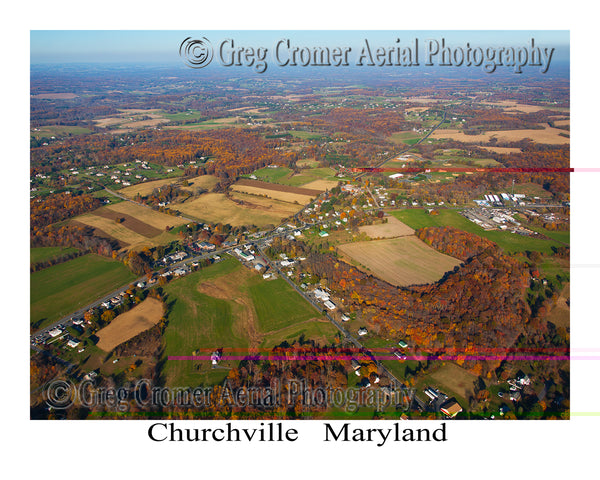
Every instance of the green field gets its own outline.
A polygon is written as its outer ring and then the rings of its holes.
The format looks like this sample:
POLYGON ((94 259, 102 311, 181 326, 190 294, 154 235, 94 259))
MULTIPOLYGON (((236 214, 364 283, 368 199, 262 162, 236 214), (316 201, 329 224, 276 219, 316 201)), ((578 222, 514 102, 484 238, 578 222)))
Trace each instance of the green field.
POLYGON ((258 318, 260 330, 264 332, 268 332, 279 329, 308 320, 319 315, 316 311, 282 279, 278 279, 267 282, 263 281, 260 277, 255 277, 260 279, 261 281, 249 286, 249 292, 255 307, 258 318))
POLYGON ((36 130, 31 130, 31 136, 38 138, 49 137, 56 136, 54 137, 65 136, 87 134, 93 131, 84 127, 61 125, 50 125, 40 127, 36 130))
POLYGON ((282 167, 274 168, 265 167, 257 170, 253 173, 257 178, 259 180, 276 183, 284 177, 290 174, 292 170, 286 167, 282 167))
POLYGON ((334 325, 317 320, 321 316, 282 279, 266 281, 258 274, 247 269, 232 257, 170 283, 164 287, 169 307, 167 327, 165 333, 164 365, 162 375, 168 386, 182 386, 214 385, 222 382, 229 370, 239 364, 239 358, 225 359, 213 370, 209 360, 168 360, 168 356, 206 356, 219 347, 224 349, 224 355, 239 357, 247 354, 250 346, 268 348, 279 344, 286 340, 290 342, 301 337, 331 341, 336 333, 334 325))
POLYGON ((413 229, 435 226, 453 226, 464 231, 472 233, 488 239, 496 243, 504 250, 508 253, 530 251, 537 251, 548 254, 552 254, 552 247, 559 247, 561 244, 551 241, 496 230, 490 231, 486 231, 461 215, 457 210, 445 209, 439 209, 439 215, 432 216, 427 213, 425 209, 406 209, 404 210, 397 210, 390 213, 413 229))
POLYGON ((52 260, 52 259, 64 256, 72 253, 76 253, 78 250, 72 247, 39 247, 35 248, 30 248, 30 263, 32 264, 44 261, 52 260))
POLYGON ((122 286, 136 278, 122 263, 93 254, 88 254, 31 274, 30 279, 31 294, 30 299, 31 310, 30 315, 30 324, 36 328, 41 328, 81 308, 102 296, 122 286))

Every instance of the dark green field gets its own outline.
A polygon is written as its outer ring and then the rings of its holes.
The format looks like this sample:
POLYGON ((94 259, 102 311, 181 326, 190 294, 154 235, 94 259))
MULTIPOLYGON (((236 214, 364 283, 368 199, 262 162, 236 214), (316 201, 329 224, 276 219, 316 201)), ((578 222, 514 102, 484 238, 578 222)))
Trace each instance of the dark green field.
POLYGON ((122 286, 136 278, 122 263, 93 254, 88 254, 31 274, 30 279, 31 292, 30 301, 31 308, 30 323, 37 328, 41 328, 82 307, 102 296, 122 286))
POLYGON ((36 263, 50 260, 79 251, 75 248, 69 247, 38 247, 36 248, 30 248, 30 263, 36 263))
POLYGON ((558 242, 529 237, 502 231, 486 231, 477 225, 463 217, 457 210, 445 209, 439 209, 439 215, 432 216, 428 214, 425 209, 414 209, 397 210, 390 213, 413 229, 435 226, 453 226, 464 231, 472 233, 488 239, 496 243, 504 250, 509 253, 516 252, 533 251, 537 251, 548 254, 552 253, 552 247, 558 247, 562 245, 558 242))

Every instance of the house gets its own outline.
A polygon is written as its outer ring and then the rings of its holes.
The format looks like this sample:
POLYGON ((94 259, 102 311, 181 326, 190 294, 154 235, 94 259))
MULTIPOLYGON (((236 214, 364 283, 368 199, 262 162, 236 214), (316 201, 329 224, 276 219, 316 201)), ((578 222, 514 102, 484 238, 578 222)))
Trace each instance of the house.
POLYGON ((329 300, 328 300, 324 302, 325 307, 326 307, 330 310, 335 310, 336 307, 334 303, 329 300))
POLYGON ((214 351, 211 355, 211 359, 212 365, 217 365, 220 360, 221 360, 222 354, 221 350, 216 350, 218 351, 214 351))
POLYGON ((320 237, 327 237, 329 236, 328 232, 324 231, 320 231, 319 234, 320 237))
POLYGON ((68 346, 71 348, 76 348, 80 343, 80 341, 74 339, 70 339, 67 343, 67 347, 68 346))
POLYGON ((463 411, 462 407, 458 403, 454 398, 452 398, 446 402, 440 407, 440 411, 445 415, 450 418, 454 418, 457 414, 463 411))
POLYGON ((201 242, 197 242, 196 244, 197 248, 198 248, 203 251, 212 251, 216 249, 216 247, 214 244, 207 242, 203 241, 201 242))
POLYGON ((362 327, 358 329, 358 335, 363 336, 367 334, 368 332, 368 330, 364 327, 362 327))
POLYGON ((405 348, 409 346, 408 345, 405 341, 401 340, 398 343, 398 344, 401 348, 405 348))
POLYGON ((356 371, 360 369, 361 366, 357 359, 352 358, 351 361, 351 365, 353 369, 354 370, 356 371))
POLYGON ((344 314, 342 314, 341 317, 342 321, 346 322, 350 320, 350 317, 348 315, 344 314))
POLYGON ((56 337, 62 333, 62 332, 59 328, 55 328, 49 331, 48 330, 48 335, 53 338, 56 337))

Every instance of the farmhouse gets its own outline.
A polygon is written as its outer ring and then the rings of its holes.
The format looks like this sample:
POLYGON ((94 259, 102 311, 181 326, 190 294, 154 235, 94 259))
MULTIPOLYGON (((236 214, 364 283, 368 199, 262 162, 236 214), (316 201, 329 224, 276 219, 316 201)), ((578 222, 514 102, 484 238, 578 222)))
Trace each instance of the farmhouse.
POLYGON ((457 403, 455 399, 450 399, 440 407, 440 411, 448 417, 453 418, 459 413, 463 411, 462 407, 457 403))

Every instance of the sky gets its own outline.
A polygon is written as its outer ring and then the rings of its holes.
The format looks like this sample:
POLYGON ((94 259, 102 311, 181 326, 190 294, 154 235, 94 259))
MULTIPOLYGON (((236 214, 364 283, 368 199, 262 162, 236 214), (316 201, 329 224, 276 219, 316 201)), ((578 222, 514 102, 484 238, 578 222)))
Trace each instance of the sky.
POLYGON ((30 30, 30 60, 32 64, 44 63, 93 62, 180 62, 178 47, 186 37, 198 38, 207 37, 215 47, 225 39, 233 38, 237 45, 260 47, 265 47, 272 51, 277 41, 289 38, 296 46, 350 46, 354 49, 361 46, 365 38, 377 46, 393 46, 396 39, 400 38, 401 44, 410 42, 417 38, 421 41, 428 39, 446 40, 447 44, 464 47, 468 41, 473 46, 489 47, 508 46, 527 46, 533 37, 537 45, 555 47, 555 60, 569 60, 569 31, 563 30, 546 31, 526 30, 500 31, 473 30, 469 31, 429 31, 423 30, 405 31, 331 30, 327 31, 293 30, 282 31, 272 30, 255 31, 247 30, 228 31, 208 30, 199 31, 135 30, 30 30))

